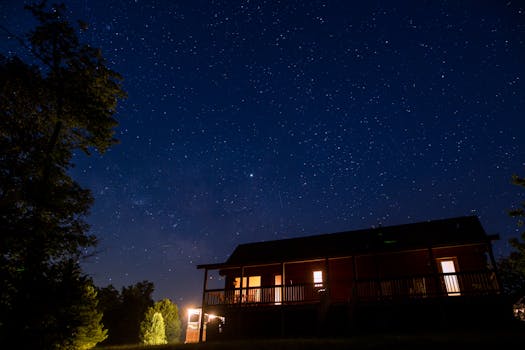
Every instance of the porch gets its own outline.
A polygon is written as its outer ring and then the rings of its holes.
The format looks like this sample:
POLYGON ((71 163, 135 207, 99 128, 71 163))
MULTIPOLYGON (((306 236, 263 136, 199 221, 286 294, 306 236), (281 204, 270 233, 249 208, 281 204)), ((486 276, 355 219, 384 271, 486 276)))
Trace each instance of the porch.
POLYGON ((304 304, 325 302, 336 303, 366 303, 393 300, 409 300, 414 299, 465 296, 474 296, 497 295, 500 291, 496 276, 493 271, 484 270, 464 272, 431 274, 407 277, 372 279, 358 279, 354 281, 327 281, 323 283, 306 283, 286 285, 281 284, 268 286, 244 287, 225 289, 205 289, 203 299, 203 306, 251 307, 255 306, 304 304), (335 289, 338 293, 331 293, 335 289), (343 290, 347 292, 342 294, 343 290))

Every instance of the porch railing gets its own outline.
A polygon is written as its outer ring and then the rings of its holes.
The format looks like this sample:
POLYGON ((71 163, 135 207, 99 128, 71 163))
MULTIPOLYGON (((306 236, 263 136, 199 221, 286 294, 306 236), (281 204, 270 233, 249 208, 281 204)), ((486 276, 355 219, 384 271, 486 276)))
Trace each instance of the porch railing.
MULTIPOLYGON (((341 299, 341 293, 331 293, 342 301, 349 301, 353 298, 360 301, 373 301, 395 299, 412 299, 451 296, 490 295, 499 293, 499 287, 494 272, 488 271, 479 271, 475 272, 465 272, 383 279, 362 279, 355 281, 335 281, 330 284, 331 289, 343 289, 351 291, 341 299)), ((229 289, 214 289, 205 291, 204 299, 205 305, 237 305, 241 306, 272 305, 319 302, 323 297, 328 297, 330 293, 326 284, 310 283, 306 284, 280 285, 255 287, 229 289)))

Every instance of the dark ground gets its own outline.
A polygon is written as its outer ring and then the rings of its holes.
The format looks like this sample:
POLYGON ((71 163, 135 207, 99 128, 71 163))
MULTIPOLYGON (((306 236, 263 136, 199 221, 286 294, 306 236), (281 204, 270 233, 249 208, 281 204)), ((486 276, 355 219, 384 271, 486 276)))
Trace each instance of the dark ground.
POLYGON ((102 348, 103 349, 134 350, 138 349, 211 350, 239 350, 243 349, 256 350, 289 350, 304 349, 308 350, 327 349, 350 349, 354 350, 387 349, 412 349, 425 350, 434 349, 438 350, 459 349, 492 349, 496 350, 511 349, 523 349, 525 342, 525 326, 507 330, 456 332, 440 332, 413 334, 389 334, 357 336, 350 338, 321 339, 317 338, 299 339, 269 339, 245 340, 226 342, 212 342, 200 344, 188 344, 153 346, 149 347, 141 346, 125 346, 102 348))

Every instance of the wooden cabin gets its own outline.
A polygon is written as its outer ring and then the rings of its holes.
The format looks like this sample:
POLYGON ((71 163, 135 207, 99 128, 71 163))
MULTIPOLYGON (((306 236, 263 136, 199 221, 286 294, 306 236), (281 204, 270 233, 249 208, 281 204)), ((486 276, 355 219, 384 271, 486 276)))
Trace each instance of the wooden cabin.
POLYGON ((477 217, 471 216, 385 227, 239 245, 225 263, 198 265, 205 272, 202 305, 204 312, 224 316, 221 335, 227 338, 338 335, 342 336, 353 333, 402 328, 426 328, 450 326, 471 322, 488 324, 487 318, 498 314, 500 288, 491 243, 498 236, 486 234, 477 217), (208 275, 211 270, 217 270, 226 283, 222 289, 207 288, 208 275))

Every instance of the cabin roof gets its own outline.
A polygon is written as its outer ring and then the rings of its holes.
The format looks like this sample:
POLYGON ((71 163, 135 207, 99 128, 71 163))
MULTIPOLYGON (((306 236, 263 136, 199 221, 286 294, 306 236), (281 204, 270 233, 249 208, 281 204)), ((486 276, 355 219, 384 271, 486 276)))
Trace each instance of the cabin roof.
POLYGON ((219 264, 199 265, 198 268, 225 268, 231 266, 242 266, 323 258, 408 250, 425 248, 487 243, 492 238, 487 235, 476 215, 446 219, 383 227, 309 236, 287 239, 250 243, 238 245, 225 263, 219 264))

